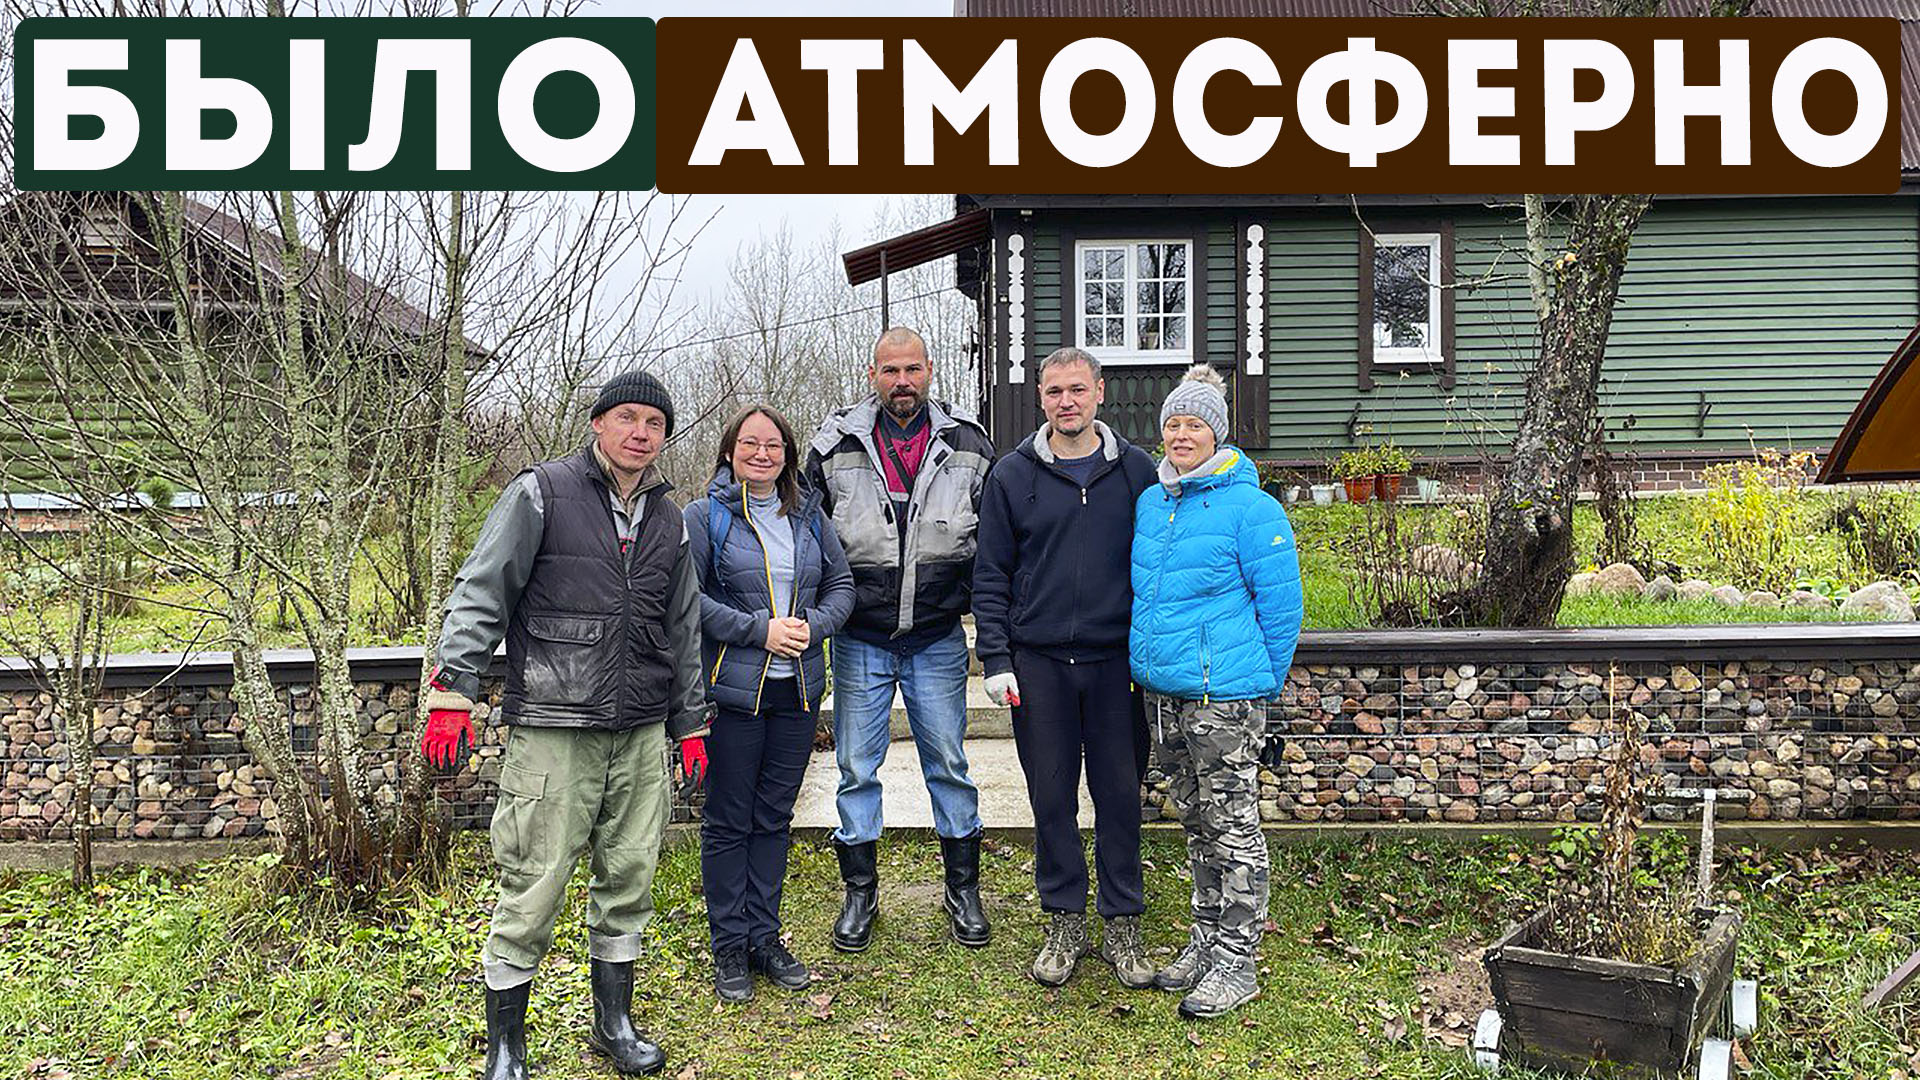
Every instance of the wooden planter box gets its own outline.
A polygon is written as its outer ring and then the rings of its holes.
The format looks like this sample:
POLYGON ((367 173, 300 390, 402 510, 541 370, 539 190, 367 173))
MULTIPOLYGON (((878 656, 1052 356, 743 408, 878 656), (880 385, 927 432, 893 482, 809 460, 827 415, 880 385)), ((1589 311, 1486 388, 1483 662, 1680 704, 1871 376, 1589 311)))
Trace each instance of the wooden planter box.
POLYGON ((1483 958, 1502 1023, 1501 1053, 1503 1060, 1534 1067, 1586 1073, 1596 1060, 1637 1067, 1643 1075, 1677 1074, 1689 1070, 1697 1047, 1719 1021, 1732 976, 1739 916, 1730 912, 1702 911, 1700 948, 1676 969, 1550 952, 1534 947, 1552 911, 1538 912, 1489 947, 1483 958))

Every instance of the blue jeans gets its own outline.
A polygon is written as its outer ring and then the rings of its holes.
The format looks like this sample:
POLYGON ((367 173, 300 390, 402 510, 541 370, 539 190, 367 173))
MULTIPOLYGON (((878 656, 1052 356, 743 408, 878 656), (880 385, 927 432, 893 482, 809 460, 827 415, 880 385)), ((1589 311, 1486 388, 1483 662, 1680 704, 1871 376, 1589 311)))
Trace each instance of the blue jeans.
POLYGON ((839 634, 832 639, 834 726, 840 779, 836 797, 840 823, 834 839, 849 845, 878 840, 882 827, 882 788, 877 775, 890 747, 890 718, 896 685, 904 701, 931 802, 936 833, 945 838, 964 838, 979 832, 978 791, 970 779, 964 750, 968 653, 963 630, 957 623, 949 635, 913 653, 901 654, 839 634))

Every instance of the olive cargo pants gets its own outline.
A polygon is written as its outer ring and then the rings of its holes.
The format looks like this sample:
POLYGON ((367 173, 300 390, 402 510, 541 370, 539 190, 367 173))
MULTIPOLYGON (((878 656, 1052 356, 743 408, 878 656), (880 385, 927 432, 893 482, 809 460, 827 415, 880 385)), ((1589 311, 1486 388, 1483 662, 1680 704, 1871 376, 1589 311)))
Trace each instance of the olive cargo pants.
POLYGON ((595 959, 622 962, 638 958, 641 933, 653 913, 652 885, 670 806, 667 739, 663 724, 650 724, 620 732, 573 728, 512 727, 509 731, 490 834, 499 880, 499 897, 483 954, 486 983, 491 989, 507 989, 530 980, 552 943, 554 922, 565 900, 566 887, 583 851, 590 854, 588 925, 590 954, 595 959))

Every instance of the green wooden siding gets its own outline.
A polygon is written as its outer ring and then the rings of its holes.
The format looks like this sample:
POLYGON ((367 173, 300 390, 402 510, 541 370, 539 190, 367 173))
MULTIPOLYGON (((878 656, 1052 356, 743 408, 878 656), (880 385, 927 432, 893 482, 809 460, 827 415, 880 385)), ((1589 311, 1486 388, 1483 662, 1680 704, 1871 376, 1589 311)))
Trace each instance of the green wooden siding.
MULTIPOLYGON (((1357 392, 1358 235, 1351 215, 1326 211, 1266 221, 1267 365, 1272 422, 1269 450, 1278 456, 1305 456, 1348 444, 1346 432, 1357 392)), ((1374 396, 1386 397, 1390 390, 1374 390, 1374 396)))
MULTIPOLYGON (((1203 347, 1199 357, 1226 374, 1233 371, 1240 357, 1240 346, 1237 337, 1238 316, 1245 303, 1245 284, 1236 274, 1236 247, 1233 222, 1228 221, 1211 225, 1205 233, 1205 284, 1203 297, 1206 323, 1203 347)), ((1197 307, 1203 298, 1195 297, 1197 307)))
POLYGON ((1038 362, 1067 342, 1067 326, 1062 273, 1071 263, 1070 256, 1063 258, 1060 233, 1057 228, 1037 227, 1033 231, 1028 265, 1030 274, 1028 327, 1030 344, 1027 366, 1029 379, 1037 378, 1038 362))
POLYGON ((73 486, 61 480, 76 464, 74 421, 90 441, 100 445, 148 444, 150 450, 160 442, 151 425, 138 415, 123 395, 97 381, 96 373, 116 370, 110 362, 69 362, 66 377, 75 381, 68 402, 48 375, 53 368, 43 350, 48 347, 31 334, 7 328, 23 337, 11 343, 0 343, 0 390, 6 397, 0 405, 0 493, 68 492, 73 486))
MULTIPOLYGON (((1659 202, 1638 231, 1609 342, 1601 399, 1615 426, 1632 417, 1626 438, 1640 450, 1743 450, 1749 445, 1825 449, 1885 359, 1920 318, 1920 246, 1914 201, 1889 198, 1659 202), (1710 408, 1701 424, 1702 391, 1710 408)), ((1517 209, 1455 211, 1457 388, 1440 392, 1435 376, 1376 369, 1376 390, 1360 392, 1355 377, 1358 325, 1357 232, 1350 214, 1293 215, 1268 221, 1270 404, 1275 456, 1312 458, 1350 446, 1350 424, 1362 439, 1388 437, 1431 453, 1497 452, 1506 446, 1534 344, 1517 209)), ((1367 218, 1377 232, 1394 230, 1394 214, 1374 211, 1367 218)))

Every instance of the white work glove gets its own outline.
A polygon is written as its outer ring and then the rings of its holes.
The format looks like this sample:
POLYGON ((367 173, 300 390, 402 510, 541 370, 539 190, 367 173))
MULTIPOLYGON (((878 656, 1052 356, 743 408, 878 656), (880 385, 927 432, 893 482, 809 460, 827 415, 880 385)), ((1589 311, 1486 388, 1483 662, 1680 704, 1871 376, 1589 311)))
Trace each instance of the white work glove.
POLYGON ((986 692, 995 705, 1002 707, 1020 706, 1020 695, 1017 677, 1011 671, 1000 674, 988 676, 985 681, 986 692))

